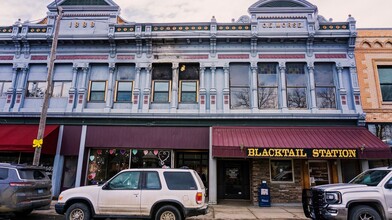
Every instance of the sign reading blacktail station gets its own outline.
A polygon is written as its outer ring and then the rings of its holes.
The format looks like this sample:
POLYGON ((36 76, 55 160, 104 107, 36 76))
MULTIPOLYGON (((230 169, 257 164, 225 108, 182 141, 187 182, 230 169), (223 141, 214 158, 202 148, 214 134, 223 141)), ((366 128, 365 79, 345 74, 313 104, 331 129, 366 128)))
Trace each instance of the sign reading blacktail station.
POLYGON ((281 157, 286 158, 284 157, 291 158, 357 158, 357 149, 314 149, 300 148, 302 149, 294 148, 290 149, 284 148, 247 148, 247 157, 281 157))

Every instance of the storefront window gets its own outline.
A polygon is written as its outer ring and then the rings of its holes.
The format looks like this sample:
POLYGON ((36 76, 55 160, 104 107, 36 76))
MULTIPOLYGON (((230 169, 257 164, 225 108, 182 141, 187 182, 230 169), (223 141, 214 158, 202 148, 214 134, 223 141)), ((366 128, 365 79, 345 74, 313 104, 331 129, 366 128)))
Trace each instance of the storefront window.
POLYGON ((129 168, 129 163, 130 151, 125 149, 91 149, 90 151, 88 168, 87 183, 89 185, 94 185, 106 181, 122 170, 129 168))
POLYGON ((274 182, 294 182, 293 171, 293 164, 292 160, 272 160, 270 161, 271 177, 271 181, 274 182))
POLYGON ((171 167, 171 151, 167 150, 138 150, 134 149, 130 151, 132 155, 131 158, 131 167, 134 168, 150 168, 167 167, 171 167))
MULTIPOLYGON (((0 155, 0 162, 4 163, 25 164, 32 165, 33 163, 34 154, 32 153, 9 152, 2 152, 0 155)), ((51 178, 52 177, 54 158, 54 157, 55 156, 42 154, 40 158, 40 166, 44 167, 45 169, 46 174, 51 178)))
POLYGON ((76 175, 77 166, 78 158, 75 156, 71 156, 73 157, 65 157, 64 168, 63 181, 62 186, 64 190, 67 189, 75 187, 76 175))
POLYGON ((328 162, 326 161, 309 161, 309 170, 310 180, 311 186, 315 186, 320 185, 329 184, 329 175, 328 162))

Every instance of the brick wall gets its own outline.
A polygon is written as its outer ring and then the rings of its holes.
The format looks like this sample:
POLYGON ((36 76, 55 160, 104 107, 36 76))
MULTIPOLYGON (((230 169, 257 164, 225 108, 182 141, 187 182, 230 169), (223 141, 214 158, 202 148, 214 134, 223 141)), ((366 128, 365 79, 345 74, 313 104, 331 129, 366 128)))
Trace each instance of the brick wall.
POLYGON ((256 160, 252 160, 251 177, 251 191, 252 189, 251 199, 253 199, 253 203, 256 207, 258 204, 258 188, 262 180, 266 180, 268 185, 270 188, 271 199, 271 203, 301 203, 302 197, 302 168, 300 160, 294 160, 294 176, 295 180, 294 183, 270 183, 269 159, 258 159, 256 160))

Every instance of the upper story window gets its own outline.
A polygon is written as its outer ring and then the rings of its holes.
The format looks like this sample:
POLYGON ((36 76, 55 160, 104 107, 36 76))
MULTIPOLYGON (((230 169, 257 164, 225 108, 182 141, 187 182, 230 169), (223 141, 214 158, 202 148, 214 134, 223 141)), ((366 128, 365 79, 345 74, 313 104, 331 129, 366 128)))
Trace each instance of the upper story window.
POLYGON ((43 98, 46 90, 47 83, 45 82, 29 81, 26 93, 26 97, 29 98, 43 98))
POLYGON ((152 98, 153 102, 158 103, 166 103, 170 102, 172 73, 172 64, 153 64, 152 76, 153 94, 152 98))
POLYGON ((90 81, 89 94, 89 98, 87 99, 91 102, 104 102, 106 99, 106 81, 90 81))
POLYGON ((53 90, 52 97, 57 98, 64 98, 68 97, 70 88, 71 88, 71 82, 69 81, 54 81, 53 84, 53 90))
POLYGON ((12 84, 11 82, 5 81, 0 81, 0 97, 5 97, 7 94, 8 89, 11 88, 12 84))
POLYGON ((378 70, 380 85, 382 97, 383 101, 387 102, 391 102, 392 100, 392 66, 378 66, 378 70))
POLYGON ((258 66, 258 105, 260 109, 273 109, 278 107, 278 76, 277 72, 278 64, 276 63, 259 63, 258 66))
POLYGON ((333 66, 335 66, 331 63, 319 63, 315 65, 314 73, 316 98, 317 107, 320 109, 336 109, 336 89, 334 81, 334 75, 333 66))
POLYGON ((179 101, 182 103, 197 103, 198 99, 198 93, 199 75, 199 71, 200 69, 199 64, 180 64, 179 67, 179 80, 180 92, 179 97, 180 95, 179 101))
POLYGON ((234 109, 248 109, 251 107, 250 96, 250 82, 249 77, 250 69, 250 65, 246 63, 236 63, 234 64, 230 64, 230 88, 231 108, 234 109))
POLYGON ((133 82, 134 81, 117 81, 116 91, 116 96, 115 100, 118 102, 129 102, 132 100, 133 82))
POLYGON ((305 64, 303 63, 287 63, 286 66, 286 76, 287 98, 287 104, 288 108, 297 109, 304 109, 308 108, 307 99, 307 76, 305 73, 305 64))

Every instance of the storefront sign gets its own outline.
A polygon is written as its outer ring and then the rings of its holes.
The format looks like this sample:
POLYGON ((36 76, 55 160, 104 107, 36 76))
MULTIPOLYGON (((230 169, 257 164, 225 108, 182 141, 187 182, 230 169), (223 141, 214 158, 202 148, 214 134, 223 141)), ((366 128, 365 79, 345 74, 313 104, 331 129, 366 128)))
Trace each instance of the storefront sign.
POLYGON ((303 28, 304 26, 302 23, 298 22, 268 22, 266 23, 262 23, 261 26, 264 29, 268 28, 275 29, 294 29, 303 28))
POLYGON ((282 158, 286 157, 291 158, 357 158, 357 150, 355 149, 301 149, 293 148, 295 149, 279 148, 247 148, 247 157, 278 157, 282 158))

